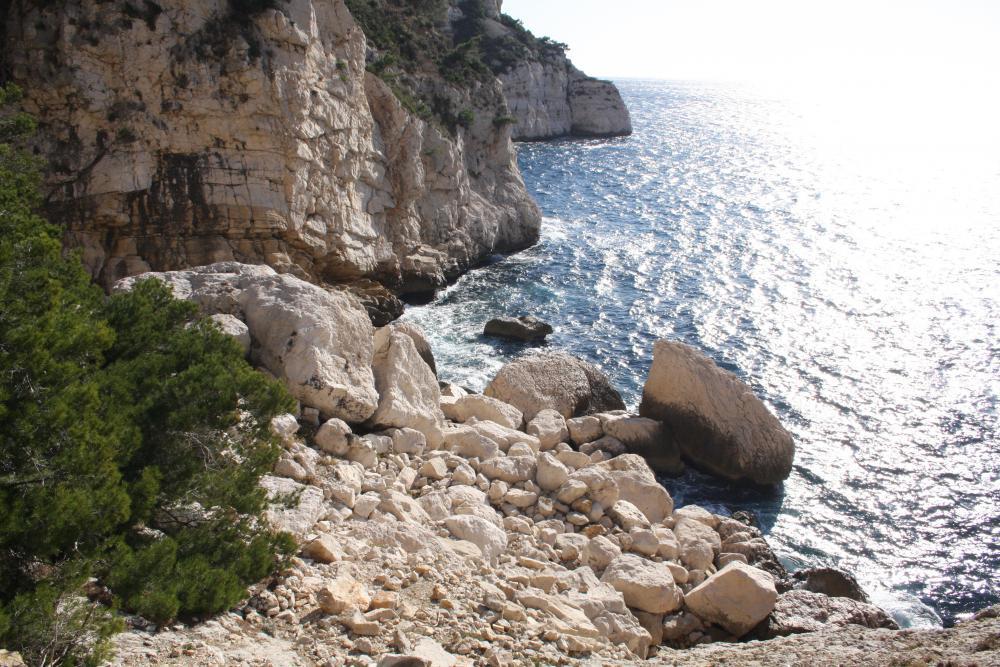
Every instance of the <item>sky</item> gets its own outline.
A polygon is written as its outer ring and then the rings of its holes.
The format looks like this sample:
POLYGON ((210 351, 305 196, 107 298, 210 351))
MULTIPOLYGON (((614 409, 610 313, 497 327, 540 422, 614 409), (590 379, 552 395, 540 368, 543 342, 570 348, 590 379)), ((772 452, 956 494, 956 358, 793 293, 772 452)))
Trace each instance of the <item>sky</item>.
POLYGON ((862 0, 633 0, 503 0, 503 12, 522 20, 531 31, 569 44, 572 61, 590 75, 608 78, 646 78, 779 83, 807 81, 878 87, 885 84, 910 87, 922 86, 928 81, 946 81, 950 87, 966 88, 978 86, 1000 87, 1000 0, 862 0))

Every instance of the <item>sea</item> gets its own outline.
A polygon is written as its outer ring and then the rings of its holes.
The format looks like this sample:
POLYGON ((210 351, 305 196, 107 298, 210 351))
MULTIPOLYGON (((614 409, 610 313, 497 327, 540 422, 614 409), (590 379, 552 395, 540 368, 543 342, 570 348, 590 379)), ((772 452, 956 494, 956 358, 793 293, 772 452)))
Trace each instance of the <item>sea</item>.
POLYGON ((544 216, 540 243, 524 252, 495 258, 439 293, 433 303, 409 308, 404 318, 426 329, 442 378, 481 391, 502 365, 535 347, 483 337, 483 324, 494 316, 531 314, 555 328, 543 347, 571 352, 602 367, 632 410, 637 408, 657 338, 689 343, 747 382, 794 436, 797 450, 792 475, 771 491, 734 486, 694 471, 663 481, 678 505, 696 503, 722 513, 749 509, 787 567, 834 566, 854 573, 872 598, 905 627, 948 625, 1000 599, 1000 138, 988 113, 932 87, 902 100, 877 89, 846 97, 818 91, 735 84, 624 80, 617 82, 632 115, 634 135, 606 140, 564 140, 518 144, 519 167, 544 216))

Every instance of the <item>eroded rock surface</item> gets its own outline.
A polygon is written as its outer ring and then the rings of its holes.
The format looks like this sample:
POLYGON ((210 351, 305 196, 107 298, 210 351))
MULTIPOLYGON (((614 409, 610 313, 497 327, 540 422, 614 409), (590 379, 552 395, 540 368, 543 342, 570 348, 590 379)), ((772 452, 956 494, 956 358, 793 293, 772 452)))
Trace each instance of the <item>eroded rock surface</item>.
POLYGON ((313 281, 340 282, 369 277, 405 292, 432 289, 493 253, 523 248, 537 241, 540 216, 518 173, 508 126, 492 122, 507 111, 498 80, 480 85, 471 93, 439 82, 445 95, 455 97, 476 119, 452 133, 407 111, 385 83, 366 70, 366 39, 342 0, 290 0, 256 13, 236 9, 228 0, 167 0, 143 5, 125 1, 72 0, 61 4, 17 3, 8 11, 3 56, 12 78, 28 92, 25 107, 40 119, 39 152, 50 160, 48 214, 68 228, 67 242, 82 249, 86 266, 106 287, 123 277, 152 270, 165 271, 231 260, 265 264, 313 281))

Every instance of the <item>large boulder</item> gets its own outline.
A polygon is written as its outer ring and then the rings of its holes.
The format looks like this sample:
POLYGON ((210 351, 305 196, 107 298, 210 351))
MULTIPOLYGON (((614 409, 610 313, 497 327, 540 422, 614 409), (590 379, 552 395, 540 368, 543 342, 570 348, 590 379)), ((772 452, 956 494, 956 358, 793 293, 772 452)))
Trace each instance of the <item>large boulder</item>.
POLYGON ((822 594, 804 590, 792 590, 779 596, 776 604, 765 625, 759 633, 762 638, 772 638, 785 635, 817 631, 833 627, 844 627, 850 625, 856 625, 868 628, 898 629, 897 623, 884 611, 876 606, 844 597, 830 597, 822 594))
POLYGON ((371 367, 373 352, 373 330, 366 311, 354 297, 342 291, 331 291, 286 274, 280 275, 269 267, 223 262, 181 271, 142 274, 121 280, 115 286, 116 290, 129 290, 139 279, 156 278, 171 287, 176 297, 197 303, 205 315, 230 314, 246 323, 252 341, 251 354, 254 361, 285 382, 291 394, 306 406, 316 408, 325 418, 336 417, 351 423, 364 422, 375 410, 378 399, 371 367))
POLYGON ((434 448, 439 447, 443 441, 444 416, 440 407, 440 389, 433 372, 420 356, 411 336, 383 327, 376 332, 375 339, 376 350, 373 359, 372 368, 379 397, 377 407, 368 424, 376 430, 394 428, 411 428, 424 434, 428 445, 434 448))
POLYGON ((556 410, 565 418, 611 410, 624 409, 624 403, 605 375, 596 366, 562 352, 541 352, 527 355, 504 366, 486 388, 484 394, 499 399, 520 409, 526 421, 533 419, 538 412, 547 408, 556 410))
POLYGON ((662 422, 644 417, 624 417, 619 419, 608 419, 604 425, 604 433, 624 444, 627 452, 642 456, 654 470, 666 475, 675 476, 683 474, 684 466, 677 444, 662 422))
POLYGON ((736 637, 743 636, 771 614, 776 605, 777 593, 773 579, 768 573, 736 560, 711 576, 686 594, 684 600, 685 606, 701 619, 717 624, 736 637))
POLYGON ((544 340, 546 336, 552 333, 553 329, 550 325, 539 319, 531 316, 522 316, 517 318, 509 317, 500 317, 489 320, 484 329, 484 335, 518 340, 530 342, 544 340))
POLYGON ((654 562, 633 554, 623 554, 612 562, 602 576, 601 581, 608 584, 623 594, 626 604, 630 607, 652 614, 664 614, 679 609, 682 605, 684 598, 674 581, 673 575, 666 564, 654 562))
POLYGON ((642 416, 661 421, 669 427, 685 458, 697 467, 731 480, 744 480, 760 484, 771 484, 786 479, 790 473, 794 454, 794 444, 791 436, 746 385, 733 374, 718 367, 713 361, 687 345, 660 339, 655 345, 653 363, 644 388, 640 411, 642 416))
POLYGON ((411 338, 419 355, 429 367, 436 376, 437 372, 435 359, 432 350, 424 332, 419 326, 410 322, 394 322, 390 325, 393 331, 405 334, 411 338))

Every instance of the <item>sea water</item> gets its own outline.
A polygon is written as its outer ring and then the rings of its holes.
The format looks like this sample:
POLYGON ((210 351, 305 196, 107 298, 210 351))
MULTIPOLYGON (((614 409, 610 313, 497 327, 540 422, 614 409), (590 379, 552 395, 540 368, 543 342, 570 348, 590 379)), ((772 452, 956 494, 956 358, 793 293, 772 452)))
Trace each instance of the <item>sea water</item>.
POLYGON ((662 479, 679 504, 699 503, 721 512, 754 511, 770 543, 789 567, 830 565, 853 571, 873 597, 904 625, 944 624, 1000 599, 1000 448, 998 409, 1000 379, 1000 143, 955 106, 884 108, 871 102, 789 97, 750 87, 622 80, 620 87, 633 116, 635 133, 627 138, 520 144, 519 161, 526 183, 545 215, 539 245, 467 274, 426 306, 410 308, 404 318, 425 328, 442 377, 481 390, 502 364, 525 352, 529 346, 482 337, 483 324, 493 316, 532 314, 556 327, 545 346, 567 351, 600 365, 634 410, 640 399, 655 340, 667 337, 693 345, 749 384, 793 434, 797 448, 792 476, 773 492, 740 488, 692 471, 677 479, 662 479))

